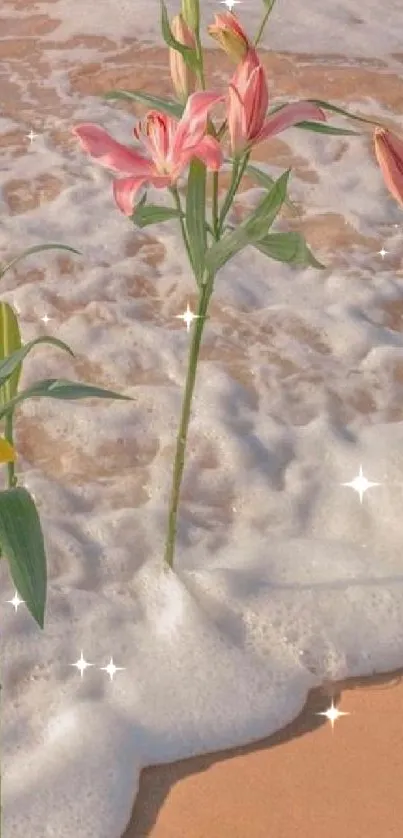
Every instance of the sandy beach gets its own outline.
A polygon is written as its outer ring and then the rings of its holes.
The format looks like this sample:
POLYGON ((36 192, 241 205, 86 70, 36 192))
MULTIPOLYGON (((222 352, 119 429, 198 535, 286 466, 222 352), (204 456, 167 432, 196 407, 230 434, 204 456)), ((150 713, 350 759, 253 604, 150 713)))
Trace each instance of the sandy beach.
POLYGON ((386 675, 363 679, 352 679, 312 691, 301 715, 280 732, 255 745, 164 766, 145 769, 141 776, 139 793, 130 825, 122 838, 203 838, 207 836, 225 838, 294 838, 346 837, 353 838, 386 836, 393 838, 400 836, 403 811, 401 784, 403 769, 403 736, 400 718, 403 696, 402 669, 386 675), (333 726, 325 717, 315 715, 327 711, 332 701, 339 711, 350 714, 339 718, 333 726))
MULTIPOLYGON (((260 562, 251 617, 247 595, 233 583, 234 613, 230 604, 231 579, 215 557, 232 526, 236 546, 243 518, 233 515, 233 503, 245 510, 244 533, 268 540, 289 535, 283 522, 289 506, 276 505, 285 485, 276 482, 277 460, 264 477, 275 499, 263 521, 264 490, 258 485, 248 507, 249 464, 231 491, 224 480, 207 493, 213 524, 203 532, 203 506, 197 508, 198 484, 192 468, 211 473, 220 463, 205 441, 205 424, 231 436, 215 405, 214 371, 203 392, 192 438, 191 478, 184 488, 184 534, 179 553, 184 577, 200 580, 200 656, 211 672, 177 693, 175 675, 170 685, 163 659, 175 660, 187 624, 157 654, 157 640, 147 669, 147 634, 137 633, 136 619, 149 629, 162 604, 150 591, 153 577, 135 575, 160 548, 166 488, 174 445, 159 432, 166 418, 175 428, 179 401, 168 401, 168 389, 183 373, 181 325, 170 317, 197 301, 192 285, 178 281, 177 242, 153 230, 131 236, 111 206, 106 176, 97 170, 81 179, 70 125, 86 118, 85 107, 98 109, 97 98, 111 89, 142 89, 165 98, 171 96, 166 49, 127 37, 85 32, 52 41, 58 29, 57 5, 9 1, 1 11, 0 61, 2 104, 0 151, 4 151, 2 195, 5 224, 0 243, 2 258, 37 241, 61 240, 57 222, 66 210, 66 243, 88 246, 87 268, 63 254, 19 269, 3 283, 4 297, 19 306, 27 341, 39 330, 60 334, 79 351, 72 363, 51 353, 33 360, 27 382, 58 366, 58 374, 144 395, 144 412, 133 420, 139 436, 125 438, 128 413, 98 424, 84 411, 77 420, 67 405, 58 426, 49 406, 41 404, 41 425, 27 407, 18 420, 18 444, 29 487, 42 496, 50 553, 49 625, 41 638, 29 616, 2 604, 4 680, 5 836, 38 835, 38 823, 49 822, 43 838, 314 838, 399 838, 403 822, 403 694, 402 585, 400 496, 381 500, 382 522, 373 523, 378 505, 361 510, 357 500, 342 501, 331 520, 326 475, 321 475, 305 529, 294 524, 305 502, 294 489, 289 538, 329 539, 329 588, 325 574, 325 546, 311 573, 290 553, 290 581, 280 575, 281 558, 260 562), (118 655, 130 657, 136 693, 128 682, 79 684, 69 666, 79 655, 83 637, 99 660, 108 631, 118 655), (69 822, 72 800, 86 783, 94 795, 93 811, 105 803, 105 816, 81 821, 78 803, 69 822), (58 741, 47 759, 48 735, 40 725, 53 714, 76 733, 58 741), (215 694, 198 697, 206 681, 215 679, 213 644, 226 680, 215 720, 215 694), (99 742, 110 721, 112 732, 81 773, 80 729, 99 742), (137 558, 130 565, 133 537, 125 498, 129 496, 135 508, 137 558), (41 163, 27 137, 29 129, 47 137, 41 163), (160 331, 168 325, 174 344, 159 357, 160 331), (284 669, 265 705, 265 691, 284 654, 284 669), (323 715, 332 702, 345 714, 333 726, 323 715), (158 457, 164 461, 155 497, 150 489, 158 457), (108 219, 105 252, 97 232, 103 212, 108 219), (137 739, 117 769, 121 751, 133 728, 137 739), (187 530, 199 525, 206 540, 195 546, 187 530), (373 564, 367 567, 359 549, 375 545, 373 564), (91 732, 90 720, 105 699, 106 712, 91 732), (149 407, 158 403, 162 414, 148 427, 149 407), (46 306, 57 323, 37 326, 46 306), (114 515, 123 530, 115 556, 114 515), (288 596, 291 587, 304 602, 300 612, 288 596), (131 316, 140 331, 122 337, 131 316), (278 613, 266 638, 261 625, 278 613), (201 561, 202 548, 214 555, 210 565, 201 561), (301 613, 314 615, 305 634, 301 613), (88 522, 95 507, 101 510, 92 530, 88 522), (208 572, 218 585, 217 600, 208 581, 208 572), (151 350, 144 363, 136 344, 151 350), (248 741, 260 741, 228 749, 231 741, 248 741), (247 628, 237 636, 241 611, 247 628), (27 752, 26 773, 17 754, 27 752), (223 634, 230 648, 220 657, 223 634), (202 643, 212 626, 212 645, 202 643), (103 777, 98 787, 94 777, 99 766, 103 777), (151 519, 142 529, 148 502, 151 519), (52 822, 53 798, 60 810, 52 822), (42 801, 36 782, 46 784, 42 801), (182 752, 205 754, 181 759, 182 752), (276 730, 264 740, 258 732, 276 730), (110 420, 110 437, 101 437, 110 420)), ((365 451, 367 464, 400 488, 403 358, 392 359, 387 378, 375 385, 370 373, 351 383, 346 372, 374 346, 403 348, 403 314, 401 217, 374 167, 370 183, 361 172, 359 154, 353 160, 361 191, 368 185, 369 221, 354 202, 343 169, 351 138, 335 138, 335 154, 328 160, 316 137, 311 158, 306 133, 297 146, 285 134, 255 148, 252 160, 295 173, 297 217, 285 208, 277 229, 301 231, 314 254, 331 266, 329 284, 318 277, 318 298, 329 303, 329 319, 323 326, 302 309, 316 279, 297 285, 295 311, 282 318, 290 276, 267 262, 272 285, 260 285, 260 262, 243 289, 230 272, 210 305, 216 332, 207 338, 200 359, 237 387, 233 410, 275 412, 276 420, 300 429, 329 414, 329 426, 313 442, 290 489, 306 478, 317 449, 324 461, 330 437, 334 442, 332 486, 353 478, 365 451), (362 305, 370 332, 358 338, 347 316, 362 305), (275 376, 257 383, 251 373, 254 357, 275 376), (386 292, 371 298, 368 286, 384 278, 386 292), (351 456, 350 422, 363 445, 351 456), (319 191, 328 161, 334 168, 335 178, 319 191), (314 210, 306 213, 305 188, 318 198, 314 210), (276 395, 292 375, 290 400, 276 395), (272 305, 272 321, 259 321, 260 313, 272 305), (248 355, 248 346, 256 339, 260 357, 248 355), (319 359, 309 371, 304 350, 319 359), (372 447, 380 422, 379 449, 372 447), (339 281, 345 290, 330 297, 339 281)), ((320 98, 374 119, 400 133, 403 104, 403 55, 346 56, 340 53, 264 50, 261 54, 276 99, 320 98)), ((205 71, 212 87, 223 90, 233 67, 223 53, 209 49, 205 71)), ((235 215, 241 219, 256 196, 247 176, 235 215)), ((117 116, 144 114, 142 106, 113 103, 117 116)), ((373 158, 371 128, 360 125, 366 158, 373 158)), ((178 680, 194 654, 189 640, 188 658, 177 657, 178 680)), ((231 475, 229 442, 222 471, 231 475)), ((3 562, 1 584, 13 595, 3 562)), ((284 450, 273 430, 273 450, 284 450)), ((234 473, 242 473, 242 463, 234 458, 234 473)), ((266 443, 261 424, 255 434, 266 443)), ((245 438, 248 418, 238 434, 245 438)))

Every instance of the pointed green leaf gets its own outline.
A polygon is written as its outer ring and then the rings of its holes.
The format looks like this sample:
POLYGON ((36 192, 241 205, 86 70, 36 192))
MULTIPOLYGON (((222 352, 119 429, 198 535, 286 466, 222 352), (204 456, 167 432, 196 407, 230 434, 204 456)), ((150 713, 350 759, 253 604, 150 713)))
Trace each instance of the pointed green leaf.
MULTIPOLYGON (((361 133, 350 129, 344 129, 335 127, 323 122, 307 121, 303 121, 295 124, 294 127, 329 135, 350 135, 361 136, 361 133)), ((277 112, 286 107, 288 103, 284 103, 274 106, 268 113, 268 117, 273 115, 277 112)), ((314 100, 305 100, 318 105, 319 103, 314 100)), ((344 114, 350 116, 347 112, 340 111, 340 109, 334 109, 338 110, 344 114)))
POLYGON ((78 382, 71 381, 63 379, 48 379, 37 382, 27 389, 19 393, 6 405, 0 408, 0 420, 8 413, 13 410, 16 405, 29 398, 38 397, 44 397, 65 400, 76 400, 88 398, 96 398, 126 400, 133 400, 132 397, 125 396, 114 392, 78 382))
MULTIPOLYGON (((0 302, 0 361, 4 363, 4 359, 20 350, 22 345, 20 331, 17 317, 12 308, 8 303, 0 302)), ((13 369, 8 381, 2 385, 0 378, 0 407, 10 401, 17 393, 19 381, 21 373, 21 363, 17 363, 13 369)))
POLYGON ((327 268, 315 258, 307 246, 304 238, 300 233, 294 232, 287 232, 285 233, 274 233, 267 236, 254 243, 254 247, 269 257, 275 260, 292 264, 297 264, 301 266, 311 266, 320 269, 327 268))
MULTIPOLYGON (((54 345, 66 351, 73 357, 75 356, 71 349, 62 341, 56 338, 49 336, 43 336, 35 339, 24 345, 18 350, 7 356, 4 361, 0 361, 0 399, 4 384, 9 380, 17 366, 21 363, 35 345, 43 343, 54 345)), ((15 390, 9 398, 11 398, 17 393, 17 387, 15 390)))
POLYGON ((233 232, 226 234, 208 250, 206 257, 206 269, 215 274, 225 263, 249 244, 254 244, 266 235, 277 215, 285 199, 290 169, 281 175, 272 188, 251 215, 238 226, 233 232))
MULTIPOLYGON (((250 164, 247 164, 245 172, 261 186, 269 190, 273 187, 275 180, 270 176, 254 165, 250 164)), ((300 215, 299 211, 295 204, 286 197, 284 202, 293 213, 295 215, 300 215)), ((225 162, 233 165, 233 160, 230 158, 225 158, 225 162)))
MULTIPOLYGON (((324 110, 328 110, 354 120, 377 126, 382 124, 378 120, 374 120, 367 118, 358 116, 332 104, 322 100, 308 99, 303 101, 309 102, 319 107, 324 110)), ((317 126, 320 125, 324 126, 324 123, 315 123, 317 122, 309 123, 303 122, 295 125, 295 127, 301 127, 305 128, 308 123, 310 126, 314 125, 315 129, 311 127, 307 130, 319 130, 317 126)), ((289 103, 282 103, 268 110, 267 116, 270 116, 285 107, 289 103)), ((323 132, 327 134, 331 132, 323 132)), ((358 131, 358 136, 361 136, 358 131)))
POLYGON ((163 0, 160 0, 161 6, 161 25, 163 38, 167 45, 180 53, 183 57, 187 65, 193 70, 196 71, 199 65, 199 60, 195 49, 184 45, 175 39, 170 28, 169 19, 167 10, 163 0))
POLYGON ((73 253, 77 255, 82 255, 81 252, 71 247, 60 244, 54 243, 50 243, 51 244, 33 246, 20 254, 0 269, 0 279, 2 278, 6 271, 12 267, 19 261, 27 256, 46 250, 53 249, 58 249, 68 251, 73 253))
POLYGON ((114 90, 102 95, 104 99, 111 100, 122 100, 138 102, 142 104, 149 105, 153 108, 176 118, 180 119, 184 110, 184 106, 180 103, 153 96, 142 91, 114 90))
POLYGON ((325 110, 329 110, 352 119, 377 126, 382 124, 378 121, 363 117, 358 116, 347 111, 341 108, 322 100, 310 99, 305 100, 310 102, 325 110))
MULTIPOLYGON (((165 221, 180 217, 178 210, 174 208, 168 208, 156 205, 149 205, 145 206, 145 203, 140 202, 137 206, 135 211, 130 219, 137 227, 142 228, 155 223, 161 223, 165 221)), ((182 213, 182 217, 184 217, 184 213, 182 213)))
POLYGON ((361 132, 354 131, 350 129, 346 129, 338 128, 322 122, 318 122, 304 121, 305 122, 296 123, 294 127, 319 133, 330 135, 348 135, 361 136, 361 132))
POLYGON ((47 570, 43 534, 37 510, 31 495, 25 488, 18 487, 0 492, 0 543, 2 553, 9 562, 10 573, 18 593, 25 602, 31 614, 42 630, 44 625, 47 585, 47 570))
POLYGON ((206 166, 196 158, 191 161, 187 183, 186 202, 186 225, 188 236, 193 268, 197 282, 201 282, 203 274, 207 247, 206 222, 205 217, 206 193, 206 166))

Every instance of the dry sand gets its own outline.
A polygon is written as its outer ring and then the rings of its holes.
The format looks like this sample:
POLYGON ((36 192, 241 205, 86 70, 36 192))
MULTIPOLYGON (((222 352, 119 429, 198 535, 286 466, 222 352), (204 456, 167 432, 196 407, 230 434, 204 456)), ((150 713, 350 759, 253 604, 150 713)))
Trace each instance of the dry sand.
MULTIPOLYGON (((403 729, 402 725, 403 685, 400 672, 364 680, 354 679, 313 692, 301 716, 279 733, 255 745, 144 770, 132 820, 123 838, 314 838, 399 838, 403 833, 403 729), (328 720, 314 714, 328 709, 332 696, 339 709, 351 715, 340 717, 333 730, 328 720)), ((401 110, 403 100, 402 79, 390 72, 381 60, 348 62, 341 55, 310 58, 305 55, 269 53, 263 58, 277 96, 291 99, 316 97, 346 106, 371 96, 391 109, 390 127, 395 128, 392 116, 401 110)), ((141 88, 159 95, 170 95, 166 50, 141 48, 129 38, 121 48, 104 38, 74 38, 63 45, 72 89, 86 97, 115 88, 141 88), (96 46, 109 52, 107 59, 78 65, 69 60, 69 51, 77 46, 96 46)), ((52 32, 52 23, 47 17, 28 13, 20 22, 2 19, 4 34, 14 35, 14 39, 0 42, 2 63, 17 71, 22 84, 28 64, 20 65, 21 56, 32 59, 26 80, 35 103, 30 114, 24 111, 24 122, 39 130, 43 114, 58 114, 63 120, 69 117, 66 105, 61 106, 54 88, 38 84, 52 61, 52 42, 42 43, 40 34, 52 32)), ((289 219, 291 229, 302 229, 314 253, 324 240, 331 243, 335 256, 362 240, 337 214, 323 214, 309 220, 309 225, 289 219)), ((304 170, 304 160, 290 159, 290 151, 283 139, 275 139, 258 147, 253 157, 295 169, 301 177, 312 178, 312 173, 304 170)), ((2 77, 2 111, 4 117, 17 118, 19 109, 18 87, 7 72, 2 77)), ((215 87, 222 85, 232 67, 224 56, 215 51, 208 55, 207 75, 215 87)), ((26 137, 8 134, 5 139, 18 155, 26 146, 26 137)), ((54 133, 54 141, 71 146, 74 141, 66 130, 54 133)), ((14 214, 27 209, 16 199, 11 189, 9 198, 14 214)), ((37 199, 52 188, 51 181, 41 183, 37 199)), ((364 243, 376 250, 383 246, 380 241, 364 243)), ((133 114, 142 110, 127 105, 122 108, 133 114)), ((30 200, 36 199, 31 183, 30 200)), ((403 55, 393 57, 403 62, 403 55)))

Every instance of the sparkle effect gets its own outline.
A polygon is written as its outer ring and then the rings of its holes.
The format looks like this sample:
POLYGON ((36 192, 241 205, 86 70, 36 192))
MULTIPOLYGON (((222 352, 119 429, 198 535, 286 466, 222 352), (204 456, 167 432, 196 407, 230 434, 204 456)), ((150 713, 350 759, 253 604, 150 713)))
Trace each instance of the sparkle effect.
POLYGON ((327 717, 331 724, 333 731, 335 722, 342 716, 346 716, 351 714, 338 710, 335 706, 332 699, 332 705, 325 711, 314 714, 317 715, 321 715, 327 717))
POLYGON ((30 144, 32 144, 32 142, 38 135, 33 132, 32 129, 31 129, 29 134, 25 135, 30 140, 30 144))
POLYGON ((232 12, 234 6, 240 4, 242 0, 220 0, 221 4, 224 5, 232 12))
POLYGON ((74 663, 70 664, 70 666, 74 666, 80 671, 81 677, 82 678, 83 677, 83 673, 87 667, 93 666, 93 664, 86 662, 83 656, 83 652, 81 649, 81 655, 79 660, 74 663))
POLYGON ((182 319, 186 324, 187 331, 188 333, 192 324, 193 320, 197 319, 201 315, 194 314, 189 307, 189 304, 187 304, 186 312, 182 314, 176 316, 177 319, 182 319))
POLYGON ((113 662, 113 658, 111 657, 109 664, 105 667, 100 667, 100 669, 107 672, 110 677, 111 682, 113 679, 114 674, 118 671, 122 671, 126 668, 120 667, 116 667, 113 662))
POLYGON ((24 600, 20 599, 20 598, 17 591, 16 590, 13 599, 6 601, 8 603, 12 604, 15 610, 15 612, 17 612, 19 605, 25 602, 24 600))
POLYGON ((382 247, 383 248, 379 251, 378 252, 379 256, 380 254, 383 260, 384 256, 389 252, 382 247))
POLYGON ((382 485, 380 483, 372 482, 368 481, 363 475, 362 470, 362 466, 360 465, 359 475, 352 481, 348 483, 342 483, 341 485, 354 489, 359 495, 360 499, 360 503, 362 503, 364 493, 370 488, 382 485))

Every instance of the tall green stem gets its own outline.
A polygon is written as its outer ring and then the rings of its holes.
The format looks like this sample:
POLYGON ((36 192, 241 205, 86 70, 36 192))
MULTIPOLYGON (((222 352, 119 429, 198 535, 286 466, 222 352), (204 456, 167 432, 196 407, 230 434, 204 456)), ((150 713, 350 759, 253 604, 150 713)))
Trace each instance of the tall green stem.
POLYGON ((242 159, 235 158, 233 162, 232 177, 230 185, 220 213, 218 232, 219 238, 222 232, 225 220, 239 186, 250 157, 250 152, 247 152, 242 159))
MULTIPOLYGON (((13 411, 11 411, 6 414, 5 419, 5 438, 13 447, 13 411)), ((15 467, 14 462, 7 463, 8 481, 8 489, 14 488, 17 484, 17 478, 15 475, 15 467)))
POLYGON ((182 209, 180 198, 178 190, 176 186, 170 187, 170 191, 174 199, 176 207, 179 213, 179 220, 181 228, 182 235, 188 256, 191 267, 193 271, 193 262, 192 257, 187 231, 184 220, 184 215, 182 209))
POLYGON ((275 0, 271 0, 271 1, 267 10, 264 16, 261 24, 257 34, 254 41, 255 48, 258 44, 261 38, 268 18, 272 10, 275 0))
POLYGON ((168 530, 164 558, 168 567, 173 568, 177 523, 177 516, 181 484, 184 466, 188 430, 190 418, 192 398, 195 384, 198 359, 201 341, 209 302, 213 289, 214 275, 207 274, 204 278, 199 298, 197 317, 193 330, 192 340, 189 353, 189 359, 187 375, 182 405, 181 418, 177 437, 168 520, 168 530))
POLYGON ((215 240, 219 240, 219 219, 218 198, 219 172, 213 172, 212 181, 213 185, 212 206, 212 227, 215 240))

